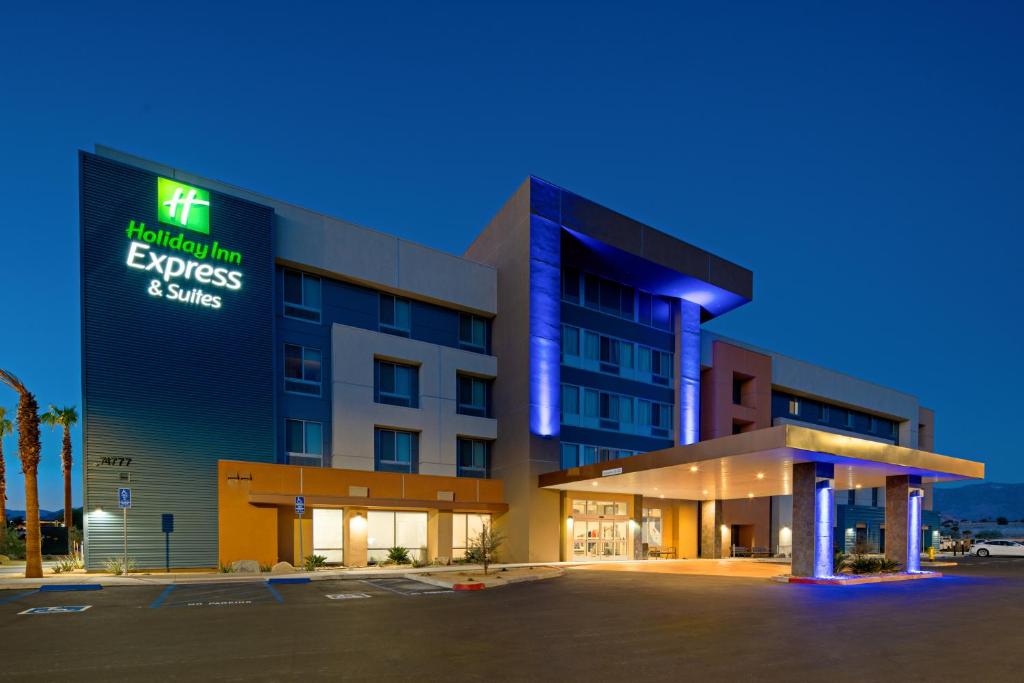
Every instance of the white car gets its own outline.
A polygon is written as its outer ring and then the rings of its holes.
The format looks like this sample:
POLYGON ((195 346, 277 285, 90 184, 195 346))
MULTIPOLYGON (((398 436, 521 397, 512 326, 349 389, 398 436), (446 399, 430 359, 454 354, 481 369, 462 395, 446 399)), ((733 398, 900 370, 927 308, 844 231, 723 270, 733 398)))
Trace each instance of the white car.
POLYGON ((971 547, 971 553, 980 557, 997 556, 1019 556, 1024 557, 1024 544, 1016 541, 1004 540, 989 540, 977 542, 971 547))

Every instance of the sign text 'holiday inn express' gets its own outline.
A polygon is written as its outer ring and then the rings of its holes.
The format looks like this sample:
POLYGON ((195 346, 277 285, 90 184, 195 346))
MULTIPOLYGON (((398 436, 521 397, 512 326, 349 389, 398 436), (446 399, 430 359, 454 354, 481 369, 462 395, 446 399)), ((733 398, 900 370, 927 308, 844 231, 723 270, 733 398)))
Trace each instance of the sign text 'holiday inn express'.
POLYGON ((227 249, 216 240, 208 241, 211 232, 210 217, 211 199, 208 191, 159 176, 156 189, 157 213, 160 226, 152 229, 142 221, 130 220, 124 231, 129 243, 125 266, 143 273, 145 290, 148 295, 184 304, 219 309, 223 304, 222 295, 240 290, 243 284, 242 257, 240 252, 227 249))

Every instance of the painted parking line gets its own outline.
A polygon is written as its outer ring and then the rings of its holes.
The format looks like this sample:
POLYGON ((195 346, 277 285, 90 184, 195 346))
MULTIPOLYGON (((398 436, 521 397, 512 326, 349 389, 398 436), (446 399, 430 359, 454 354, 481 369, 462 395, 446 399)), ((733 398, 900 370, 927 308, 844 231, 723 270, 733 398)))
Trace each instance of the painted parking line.
POLYGON ((372 596, 366 593, 356 592, 347 592, 349 593, 327 594, 325 597, 331 600, 340 600, 363 599, 371 598, 372 596))
POLYGON ((7 595, 0 599, 0 604, 5 604, 16 601, 22 598, 33 594, 39 592, 37 588, 29 591, 19 593, 12 595, 7 595))
POLYGON ((167 598, 169 594, 173 591, 176 586, 175 584, 169 584, 160 594, 149 606, 151 609, 158 608, 162 605, 167 598))
POLYGON ((69 613, 79 613, 89 609, 92 605, 80 605, 76 606, 65 606, 43 607, 36 607, 30 608, 18 613, 20 615, 62 614, 69 613))
POLYGON ((278 603, 283 603, 284 599, 280 592, 275 588, 276 587, 269 582, 265 585, 267 589, 278 603))
POLYGON ((442 588, 410 579, 397 577, 395 578, 363 579, 364 582, 375 587, 397 594, 405 596, 427 595, 438 594, 451 594, 455 592, 450 589, 442 588))

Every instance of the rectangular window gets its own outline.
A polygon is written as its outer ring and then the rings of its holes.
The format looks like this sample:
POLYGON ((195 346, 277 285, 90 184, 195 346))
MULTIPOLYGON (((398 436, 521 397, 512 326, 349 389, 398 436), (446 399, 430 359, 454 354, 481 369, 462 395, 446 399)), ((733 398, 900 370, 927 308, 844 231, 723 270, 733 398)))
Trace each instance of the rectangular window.
POLYGON ((411 330, 411 302, 406 299, 385 294, 379 294, 379 301, 380 329, 385 332, 408 336, 411 330))
POLYGON ((479 537, 484 526, 491 527, 491 516, 486 514, 460 513, 453 513, 453 520, 452 559, 459 559, 464 558, 468 547, 479 537))
POLYGON ((667 331, 671 331, 672 327, 672 319, 671 315, 672 307, 672 301, 669 297, 655 296, 652 299, 652 326, 667 331))
POLYGON ((648 326, 652 325, 652 294, 640 290, 637 297, 638 305, 637 321, 648 326))
POLYGON ((292 318, 317 323, 321 322, 321 281, 319 277, 292 270, 284 270, 284 316, 292 318))
POLYGON ((734 375, 732 382, 732 403, 735 405, 743 405, 743 401, 742 399, 745 380, 734 375))
POLYGON ((877 431, 877 419, 873 416, 869 416, 869 431, 873 433, 877 431))
POLYGON ((578 386, 562 384, 561 412, 565 415, 570 415, 575 416, 579 414, 579 390, 578 386))
POLYGON ((599 417, 599 394, 596 390, 588 389, 584 389, 584 395, 583 416, 588 417, 595 418, 599 417))
POLYGON ((562 443, 561 446, 561 465, 562 469, 567 469, 580 466, 579 457, 579 450, 580 448, 578 444, 562 443))
POLYGON ((790 415, 799 416, 800 410, 800 401, 792 397, 789 401, 788 411, 790 415))
POLYGON ((492 380, 480 378, 468 375, 457 374, 457 390, 458 394, 457 407, 457 413, 485 417, 490 417, 490 397, 492 380))
POLYGON ((820 420, 823 422, 828 422, 830 417, 829 412, 829 406, 825 405, 821 405, 821 413, 820 420))
POLYGON ((286 453, 290 460, 298 460, 300 464, 322 464, 323 450, 323 441, 322 424, 318 422, 290 419, 286 419, 285 432, 286 443, 285 447, 286 453))
POLYGON ((380 428, 375 428, 375 467, 377 471, 383 471, 413 473, 418 472, 418 433, 380 428))
POLYGON ((567 325, 563 325, 562 330, 562 351, 564 355, 576 357, 580 356, 580 329, 567 325))
POLYGON ((583 456, 583 461, 580 465, 586 465, 598 463, 598 449, 594 446, 582 446, 583 456))
POLYGON ((851 428, 852 429, 855 425, 855 416, 853 411, 849 410, 846 413, 846 423, 847 428, 851 428))
POLYGON ((320 350, 285 343, 284 352, 284 365, 285 391, 316 396, 321 396, 321 354, 320 350))
POLYGON ((387 559, 389 550, 393 547, 399 546, 407 549, 411 559, 426 562, 427 546, 427 512, 400 512, 381 510, 370 510, 367 514, 367 559, 369 564, 377 564, 387 559))
POLYGON ((596 309, 600 309, 600 278, 590 274, 585 274, 583 279, 584 283, 584 305, 589 308, 596 309))
POLYGON ((481 440, 458 438, 458 463, 457 474, 461 477, 487 478, 490 457, 490 442, 481 440))
POLYGON ((327 564, 343 564, 343 509, 327 509, 317 508, 312 510, 312 537, 313 553, 326 557, 327 564))
POLYGON ((378 403, 415 408, 419 408, 418 373, 418 367, 395 362, 375 359, 374 364, 375 368, 374 401, 378 403))
POLYGON ((459 339, 461 347, 484 352, 487 345, 487 321, 483 318, 471 314, 461 313, 460 318, 459 339))
POLYGON ((600 336, 593 332, 583 331, 583 357, 588 360, 592 360, 596 361, 600 360, 600 336))
POLYGON ((578 304, 580 299, 580 275, 578 270, 571 268, 565 268, 562 272, 562 299, 578 304))

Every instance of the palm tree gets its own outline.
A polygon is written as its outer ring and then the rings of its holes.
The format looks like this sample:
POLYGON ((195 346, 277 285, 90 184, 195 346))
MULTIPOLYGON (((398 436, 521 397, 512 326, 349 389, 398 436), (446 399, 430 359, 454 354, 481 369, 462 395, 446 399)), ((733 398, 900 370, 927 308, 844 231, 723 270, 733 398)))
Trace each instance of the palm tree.
POLYGON ((72 447, 70 430, 78 421, 77 409, 73 406, 58 407, 51 404, 49 411, 40 416, 40 421, 52 428, 61 427, 63 431, 62 450, 61 454, 64 485, 64 523, 68 533, 69 550, 70 548, 72 520, 71 471, 72 465, 72 447))
POLYGON ((0 369, 0 382, 8 386, 19 394, 16 418, 18 429, 18 448, 25 480, 26 526, 26 578, 42 578, 41 539, 37 474, 41 448, 40 443, 38 405, 34 396, 17 377, 4 369, 0 369))
POLYGON ((6 417, 7 408, 0 406, 0 534, 5 533, 7 525, 6 514, 6 477, 2 438, 8 434, 13 433, 13 424, 11 420, 6 417))

